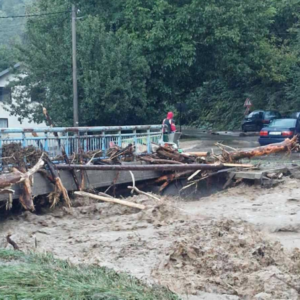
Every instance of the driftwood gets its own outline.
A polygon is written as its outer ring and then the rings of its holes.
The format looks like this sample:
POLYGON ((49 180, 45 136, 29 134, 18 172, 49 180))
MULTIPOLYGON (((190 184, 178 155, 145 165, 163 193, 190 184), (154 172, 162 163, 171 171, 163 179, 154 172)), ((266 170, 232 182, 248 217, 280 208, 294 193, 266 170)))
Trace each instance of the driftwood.
POLYGON ((63 185, 63 184, 55 168, 54 169, 54 165, 47 155, 46 156, 45 154, 44 159, 49 169, 55 183, 55 191, 48 196, 48 197, 52 203, 51 207, 54 207, 58 202, 61 195, 62 195, 68 207, 71 207, 71 201, 68 195, 68 192, 63 185))
POLYGON ((110 149, 109 151, 109 159, 112 161, 120 157, 120 156, 127 155, 132 155, 134 150, 133 146, 134 145, 130 144, 128 146, 123 149, 120 148, 116 146, 110 149), (112 151, 111 153, 110 150, 112 151), (115 153, 114 151, 115 149, 115 153))
POLYGON ((164 182, 162 186, 160 187, 159 191, 161 192, 169 186, 169 184, 180 178, 188 176, 191 174, 191 171, 183 171, 185 172, 173 173, 162 176, 155 181, 157 183, 159 183, 164 182))
POLYGON ((210 155, 210 153, 208 152, 185 152, 184 154, 188 156, 204 157, 206 157, 210 155))
POLYGON ((189 182, 191 180, 198 175, 201 171, 202 170, 197 170, 196 172, 191 175, 188 179, 189 182))
POLYGON ((113 198, 105 197, 89 193, 84 192, 80 191, 82 192, 76 192, 73 194, 83 197, 89 197, 98 200, 106 202, 114 203, 119 204, 130 207, 135 208, 139 208, 137 209, 143 210, 147 207, 141 204, 138 204, 123 200, 121 200, 113 198))
MULTIPOLYGON (((86 173, 85 170, 81 170, 80 175, 81 173, 81 181, 79 191, 80 189, 80 191, 85 189, 85 177, 86 173)), ((82 156, 83 152, 82 148, 80 148, 80 164, 83 164, 83 160, 82 156)), ((75 170, 73 169, 74 170, 70 170, 74 172, 75 175, 75 170)))
POLYGON ((229 152, 223 151, 223 160, 227 162, 233 162, 246 158, 250 158, 259 156, 268 155, 275 153, 285 152, 289 152, 296 146, 298 138, 298 136, 296 136, 291 139, 287 139, 284 141, 280 143, 272 144, 265 146, 259 147, 249 151, 239 151, 229 152))
POLYGON ((170 159, 178 162, 185 163, 193 163, 197 161, 194 158, 184 154, 182 154, 175 150, 169 147, 159 147, 156 151, 158 157, 162 159, 170 159))
POLYGON ((11 238, 11 234, 8 234, 6 237, 8 243, 13 246, 14 250, 19 251, 20 251, 19 247, 18 246, 11 238))
POLYGON ((252 164, 245 164, 229 163, 223 163, 223 166, 226 167, 241 168, 254 168, 254 165, 252 164))
MULTIPOLYGON (((81 189, 79 182, 74 169, 70 170, 70 172, 72 176, 78 191, 82 190, 81 189)), ((70 164, 71 163, 65 151, 64 147, 61 147, 62 154, 64 158, 64 160, 66 164, 70 164)))
POLYGON ((196 185, 201 181, 205 180, 219 174, 231 171, 233 169, 222 169, 224 170, 220 170, 216 172, 211 172, 207 173, 207 172, 204 174, 202 174, 201 178, 195 180, 190 183, 181 189, 181 191, 182 191, 194 185, 196 185))
POLYGON ((59 170, 69 170, 73 169, 82 170, 100 170, 104 171, 106 170, 129 171, 170 171, 203 170, 218 170, 224 167, 222 164, 198 164, 194 163, 195 164, 165 164, 155 165, 157 164, 149 165, 72 165, 74 164, 69 165, 59 164, 55 166, 59 170))
POLYGON ((137 188, 135 184, 135 179, 133 174, 130 170, 130 173, 132 178, 133 186, 128 186, 128 189, 131 189, 131 193, 133 193, 133 191, 138 192, 136 193, 141 194, 148 197, 153 199, 157 201, 161 201, 162 200, 157 197, 153 195, 142 191, 137 188))
MULTIPOLYGON (((24 208, 24 209, 33 211, 35 209, 33 201, 32 192, 32 181, 30 177, 28 177, 21 183, 22 189, 22 193, 19 198, 21 204, 24 208)), ((26 172, 22 170, 20 170, 24 173, 26 172)))
POLYGON ((225 189, 231 185, 235 177, 235 173, 229 173, 228 178, 226 182, 223 187, 223 189, 225 189))
POLYGON ((182 162, 170 160, 164 159, 158 159, 147 156, 143 156, 145 157, 139 157, 140 160, 143 161, 155 164, 183 164, 182 162))
POLYGON ((16 169, 13 169, 13 172, 6 174, 4 174, 0 175, 0 189, 4 189, 11 186, 13 184, 21 183, 38 171, 38 170, 44 166, 44 163, 43 158, 40 158, 40 159, 34 167, 28 171, 29 172, 23 173, 21 172, 16 169))

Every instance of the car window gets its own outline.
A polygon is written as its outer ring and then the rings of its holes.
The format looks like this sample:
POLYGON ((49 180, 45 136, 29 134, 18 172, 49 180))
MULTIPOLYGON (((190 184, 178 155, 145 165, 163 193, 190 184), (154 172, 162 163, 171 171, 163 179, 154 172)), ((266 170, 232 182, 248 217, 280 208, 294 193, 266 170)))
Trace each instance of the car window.
POLYGON ((273 127, 281 127, 286 128, 295 127, 296 125, 297 120, 295 119, 279 119, 275 120, 268 126, 272 128, 273 127))
POLYGON ((254 119, 259 118, 259 116, 261 112, 251 112, 248 116, 248 118, 253 118, 254 119))
POLYGON ((299 112, 294 112, 296 113, 293 113, 289 116, 292 118, 298 118, 299 116, 299 112))
POLYGON ((265 118, 275 117, 279 117, 279 113, 270 111, 265 113, 265 118))

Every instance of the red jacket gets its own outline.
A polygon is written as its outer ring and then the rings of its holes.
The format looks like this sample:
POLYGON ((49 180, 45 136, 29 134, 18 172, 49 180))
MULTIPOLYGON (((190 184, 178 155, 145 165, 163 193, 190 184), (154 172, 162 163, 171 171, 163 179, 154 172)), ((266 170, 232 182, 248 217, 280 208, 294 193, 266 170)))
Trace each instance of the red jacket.
POLYGON ((174 114, 172 112, 168 112, 167 117, 168 118, 163 120, 163 125, 164 125, 166 120, 168 120, 170 125, 170 128, 171 132, 175 132, 176 131, 176 127, 173 119, 174 114))

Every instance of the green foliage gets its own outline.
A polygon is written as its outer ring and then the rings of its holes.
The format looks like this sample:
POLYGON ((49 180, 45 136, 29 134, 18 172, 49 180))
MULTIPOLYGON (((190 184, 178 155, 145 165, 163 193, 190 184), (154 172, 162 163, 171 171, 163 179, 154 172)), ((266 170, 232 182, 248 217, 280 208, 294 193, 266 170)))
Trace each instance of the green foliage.
MULTIPOLYGON (((250 97, 256 108, 263 109, 286 108, 299 103, 296 91, 300 83, 298 74, 299 54, 298 37, 300 0, 267 0, 263 1, 251 0, 143 0, 126 0, 122 1, 110 0, 75 0, 79 9, 78 32, 78 63, 80 110, 80 125, 110 125, 148 123, 160 123, 167 109, 181 102, 189 104, 189 109, 185 116, 186 122, 198 125, 233 128, 238 128, 244 111, 243 104, 246 98, 250 97)), ((20 84, 25 87, 12 109, 12 113, 25 117, 31 116, 35 120, 42 120, 41 107, 34 107, 29 105, 28 97, 32 88, 37 86, 45 90, 42 104, 46 106, 58 125, 72 125, 72 74, 70 16, 66 14, 32 19, 28 22, 25 43, 18 46, 18 60, 24 62, 24 70, 28 75, 20 84)), ((73 1, 69 0, 40 0, 32 6, 31 11, 36 13, 69 10, 73 1)))
POLYGON ((108 269, 92 266, 83 265, 75 266, 66 261, 57 260, 49 255, 38 255, 34 254, 24 255, 20 252, 14 252, 0 249, 0 286, 5 288, 0 288, 0 299, 59 299, 63 300, 72 299, 116 300, 120 299, 151 300, 178 300, 179 298, 166 289, 155 286, 151 287, 147 286, 136 279, 124 274, 120 274, 108 269))
MULTIPOLYGON (((78 78, 80 113, 80 123, 86 125, 109 125, 134 124, 146 122, 146 80, 149 74, 149 68, 145 59, 141 54, 138 45, 126 34, 121 35, 105 31, 104 26, 98 17, 86 16, 78 22, 77 30, 78 40, 78 78)), ((19 59, 25 63, 23 70, 28 76, 16 84, 26 86, 19 94, 17 101, 11 108, 14 114, 24 117, 32 116, 33 120, 38 121, 42 119, 41 106, 31 106, 29 97, 33 87, 38 87, 45 90, 44 98, 42 103, 48 110, 57 125, 72 125, 72 66, 70 25, 69 16, 56 15, 50 18, 38 20, 29 20, 28 25, 27 38, 29 42, 19 46, 19 59)), ((32 9, 42 11, 50 7, 50 1, 41 1, 32 9)), ((61 6, 56 5, 56 10, 66 10, 71 7, 61 1, 61 6)))
POLYGON ((15 62, 15 55, 13 49, 11 49, 8 47, 4 45, 0 45, 0 72, 13 66, 15 62))
MULTIPOLYGON (((25 30, 26 19, 22 18, 6 18, 4 19, 0 19, 0 45, 8 45, 13 43, 16 39, 20 39, 25 30)), ((0 0, 0 17, 6 17, 18 15, 24 15, 26 12, 26 6, 31 4, 33 0, 0 0)))

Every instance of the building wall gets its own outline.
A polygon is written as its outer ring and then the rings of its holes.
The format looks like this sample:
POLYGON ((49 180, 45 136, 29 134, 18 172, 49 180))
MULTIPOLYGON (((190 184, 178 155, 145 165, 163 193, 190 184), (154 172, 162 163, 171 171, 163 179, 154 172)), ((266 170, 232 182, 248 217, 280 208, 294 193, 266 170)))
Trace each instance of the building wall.
MULTIPOLYGON (((0 116, 1 120, 3 118, 8 119, 8 127, 11 128, 40 128, 47 127, 45 123, 44 122, 39 124, 37 123, 29 122, 29 119, 26 118, 22 120, 22 123, 20 123, 17 116, 10 116, 10 113, 4 109, 4 106, 2 102, 0 102, 0 116)), ((14 79, 13 75, 9 74, 6 75, 0 78, 0 87, 6 87, 9 83, 10 81, 14 79)), ((12 93, 12 102, 14 102, 13 95, 12 93)), ((1 121, 0 124, 1 126, 1 121)))

